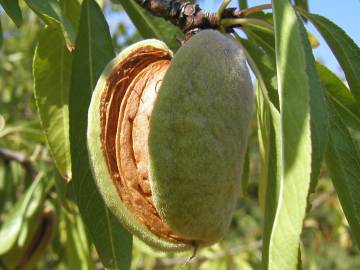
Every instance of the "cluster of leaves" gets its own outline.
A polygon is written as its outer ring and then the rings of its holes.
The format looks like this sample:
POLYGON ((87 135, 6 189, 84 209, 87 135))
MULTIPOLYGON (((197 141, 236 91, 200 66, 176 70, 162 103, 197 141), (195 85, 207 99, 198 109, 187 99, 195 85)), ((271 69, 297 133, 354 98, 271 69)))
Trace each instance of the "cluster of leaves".
MULTIPOLYGON (((26 0, 21 10, 18 0, 0 0, 2 7, 17 26, 22 26, 15 35, 26 37, 24 46, 17 44, 18 52, 13 52, 15 45, 8 44, 3 48, 7 59, 1 60, 1 85, 8 85, 0 94, 0 146, 32 153, 29 159, 11 151, 0 152, 0 156, 9 158, 0 161, 0 208, 7 213, 5 220, 1 215, 0 246, 1 264, 7 269, 31 269, 42 255, 52 236, 52 248, 57 256, 48 258, 47 263, 54 267, 61 261, 70 269, 94 269, 97 256, 106 268, 129 269, 132 262, 134 268, 167 267, 186 262, 176 257, 159 260, 153 257, 160 255, 134 240, 136 248, 132 251, 132 236, 124 230, 105 205, 95 185, 89 166, 86 144, 87 110, 93 89, 104 67, 115 55, 114 44, 103 11, 95 0, 26 0), (36 105, 43 133, 34 113, 32 98, 31 59, 33 59, 33 73, 36 105), (25 5, 37 15, 24 18, 29 13, 25 5), (94 243, 98 256, 94 254, 90 244, 94 243), (14 104, 25 109, 21 112, 15 109, 14 104), (15 71, 25 77, 14 77, 15 71), (12 119, 23 120, 12 123, 12 119)), ((321 229, 316 215, 318 210, 312 210, 310 193, 323 184, 318 181, 324 159, 326 164, 325 175, 329 174, 350 227, 354 241, 360 244, 360 206, 356 196, 360 191, 360 159, 355 139, 360 129, 360 49, 340 28, 326 18, 307 12, 307 1, 272 0, 272 12, 248 12, 241 29, 246 37, 235 36, 244 49, 250 66, 256 76, 257 104, 254 142, 250 145, 243 180, 243 190, 250 190, 248 178, 255 173, 252 162, 255 145, 260 147, 255 162, 261 161, 255 195, 248 194, 236 213, 229 237, 221 244, 206 250, 193 264, 204 269, 219 269, 230 266, 257 269, 261 266, 265 269, 294 269, 302 267, 301 257, 307 266, 319 259, 310 256, 300 244, 303 230, 303 245, 310 250, 316 250, 308 241, 321 229), (327 68, 314 60, 304 22, 313 23, 329 45, 344 71, 347 85, 327 68), (246 242, 234 249, 226 244, 240 237, 246 242), (247 212, 243 205, 254 205, 257 198, 263 211, 251 206, 247 212), (246 229, 246 221, 255 226, 253 230, 246 229), (262 261, 257 253, 262 248, 262 261), (264 219, 262 232, 259 224, 264 219)), ((177 28, 144 10, 132 0, 112 0, 120 3, 142 37, 162 39, 175 52, 179 47, 178 39, 182 34, 177 28)), ((347 228, 345 220, 341 217, 336 228, 347 228)), ((247 8, 247 1, 239 1, 241 8, 247 8)), ((137 34, 123 44, 138 38, 137 34)), ((15 33, 4 32, 5 38, 15 33)), ((329 187, 330 197, 335 198, 329 187)), ((354 252, 352 244, 348 249, 354 252)))

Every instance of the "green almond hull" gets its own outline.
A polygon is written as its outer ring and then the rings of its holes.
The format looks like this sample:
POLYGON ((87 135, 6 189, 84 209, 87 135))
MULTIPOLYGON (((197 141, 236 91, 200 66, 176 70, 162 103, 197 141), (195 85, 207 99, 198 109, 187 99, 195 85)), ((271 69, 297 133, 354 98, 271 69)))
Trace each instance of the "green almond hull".
POLYGON ((252 115, 253 99, 253 90, 244 54, 238 43, 218 32, 211 30, 205 30, 196 35, 177 52, 165 76, 155 103, 150 123, 149 147, 150 161, 150 182, 155 206, 163 220, 181 237, 197 240, 204 245, 211 244, 220 240, 228 229, 240 190, 240 182, 252 115))
MULTIPOLYGON (((205 30, 196 35, 179 50, 172 61, 159 91, 150 122, 149 147, 150 157, 150 183, 155 205, 162 219, 180 236, 198 241, 199 245, 209 245, 221 239, 228 228, 240 189, 240 181, 252 111, 253 99, 253 90, 243 51, 236 42, 215 31, 205 30)), ((169 51, 164 43, 156 40, 146 40, 130 46, 109 63, 99 80, 93 93, 88 115, 88 147, 94 178, 107 206, 124 226, 136 236, 152 247, 164 251, 180 251, 192 249, 191 245, 170 241, 159 237, 146 228, 123 204, 109 173, 100 143, 100 100, 106 85, 106 80, 117 65, 123 61, 129 53, 142 46, 148 45, 169 51)))
POLYGON ((165 50, 169 50, 165 44, 157 40, 144 40, 133 45, 124 50, 108 64, 98 81, 94 91, 92 97, 88 113, 88 123, 87 136, 88 148, 92 170, 95 180, 102 196, 106 204, 112 212, 122 224, 127 229, 150 246, 157 249, 165 251, 181 251, 190 249, 193 247, 181 243, 173 242, 160 238, 154 234, 138 221, 134 215, 127 209, 121 200, 111 177, 107 168, 105 157, 101 148, 100 137, 101 132, 100 127, 100 115, 99 110, 101 97, 105 88, 107 79, 114 69, 117 66, 132 52, 142 46, 151 46, 165 50))

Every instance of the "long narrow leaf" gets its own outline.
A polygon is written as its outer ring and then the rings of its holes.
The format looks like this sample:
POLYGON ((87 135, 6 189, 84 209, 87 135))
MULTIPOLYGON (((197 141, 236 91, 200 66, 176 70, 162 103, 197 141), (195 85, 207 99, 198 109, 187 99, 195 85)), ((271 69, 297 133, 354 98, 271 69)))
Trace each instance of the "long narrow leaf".
POLYGON ((94 0, 84 0, 82 6, 78 35, 76 42, 76 50, 74 56, 70 92, 70 130, 71 150, 73 179, 72 181, 73 189, 80 212, 103 263, 107 268, 126 269, 130 268, 132 240, 130 235, 118 222, 105 205, 91 174, 86 140, 87 118, 87 112, 91 97, 95 84, 107 62, 114 57, 114 52, 108 27, 104 17, 100 8, 94 0))
POLYGON ((256 46, 256 44, 240 38, 238 39, 245 49, 245 53, 250 66, 258 79, 257 96, 257 105, 258 129, 260 147, 262 162, 262 176, 260 181, 259 196, 260 205, 265 208, 264 221, 263 252, 263 263, 264 269, 267 269, 269 264, 269 249, 271 233, 273 228, 278 204, 281 185, 281 176, 280 178, 282 156, 281 145, 281 137, 280 114, 278 110, 279 104, 279 100, 277 94, 277 85, 273 83, 276 79, 276 74, 273 63, 273 59, 262 50, 256 46))
MULTIPOLYGON (((281 177, 279 198, 274 223, 269 238, 268 250, 264 249, 265 255, 268 259, 265 263, 265 269, 296 269, 298 265, 298 255, 301 230, 306 208, 312 170, 311 168, 312 162, 311 153, 316 144, 312 146, 311 137, 311 127, 310 116, 315 117, 318 112, 322 115, 316 123, 321 123, 325 114, 325 106, 321 107, 319 111, 315 111, 311 111, 311 102, 321 105, 326 100, 321 100, 320 85, 316 75, 314 61, 304 27, 298 18, 293 8, 287 0, 273 0, 273 10, 275 31, 276 61, 278 81, 278 87, 280 95, 281 133, 281 177)), ((317 133, 315 138, 320 138, 321 133, 317 133)), ((315 151, 321 155, 321 149, 315 151)), ((325 116, 325 124, 327 120, 325 116)))
POLYGON ((63 218, 64 222, 66 226, 66 232, 60 232, 66 234, 65 253, 65 258, 67 269, 86 270, 95 270, 95 264, 91 257, 91 249, 90 249, 86 233, 85 228, 79 216, 73 215, 68 213, 64 211, 63 218))
POLYGON ((259 150, 260 154, 261 166, 261 173, 259 181, 259 203, 261 208, 265 209, 266 204, 265 203, 268 178, 268 167, 270 140, 271 133, 270 128, 270 120, 271 115, 267 104, 264 99, 260 86, 257 87, 256 102, 257 122, 258 132, 259 150))
POLYGON ((250 152, 249 146, 248 146, 246 151, 243 168, 243 172, 241 182, 241 186, 242 196, 246 197, 248 193, 248 189, 250 174, 250 155, 249 150, 250 152))
MULTIPOLYGON (((321 163, 324 154, 326 142, 326 132, 328 124, 324 91, 320 87, 318 81, 315 76, 314 87, 310 87, 311 93, 310 103, 311 107, 311 115, 310 119, 311 123, 312 156, 312 172, 311 176, 312 186, 315 187, 320 170, 321 163)), ((250 41, 248 47, 256 45, 260 46, 264 52, 260 51, 256 53, 256 57, 261 56, 263 63, 265 58, 269 60, 265 62, 272 62, 275 67, 275 41, 274 34, 264 29, 253 27, 244 27, 247 33, 250 41)), ((313 57, 310 55, 311 64, 307 66, 311 75, 314 71, 313 57)), ((309 40, 311 45, 311 33, 306 32, 306 39, 304 45, 309 47, 307 40, 309 40)), ((267 15, 259 13, 254 15, 266 18, 267 21, 272 22, 272 20, 266 17, 267 15)), ((274 98, 272 98, 272 99, 274 103, 274 98)), ((308 52, 309 48, 307 48, 308 52)))
POLYGON ((339 27, 335 24, 329 20, 319 15, 313 14, 306 15, 316 27, 322 35, 328 44, 343 69, 351 91, 357 100, 358 102, 358 106, 360 106, 360 49, 352 39, 339 27))
POLYGON ((265 53, 254 41, 250 41, 239 37, 238 39, 244 48, 250 66, 256 75, 261 85, 261 89, 267 93, 266 95, 271 103, 278 109, 279 107, 279 100, 277 91, 276 78, 275 62, 275 58, 270 54, 265 53))
MULTIPOLYGON (((276 73, 274 69, 274 60, 262 50, 254 43, 238 37, 238 39, 244 48, 250 66, 258 79, 257 95, 257 111, 258 129, 259 145, 262 165, 261 172, 261 176, 259 186, 259 200, 260 206, 265 210, 264 239, 264 243, 263 248, 267 250, 268 248, 270 232, 272 228, 279 196, 280 178, 278 173, 280 170, 280 147, 276 147, 276 143, 280 137, 280 115, 278 110, 279 102, 276 86, 276 73)), ((264 252, 263 262, 268 261, 268 253, 264 252)))
POLYGON ((360 202, 359 198, 360 190, 360 158, 358 150, 359 148, 352 139, 346 127, 343 123, 335 110, 331 101, 329 99, 329 106, 331 113, 331 117, 329 135, 329 143, 326 155, 326 161, 329 172, 337 193, 345 215, 349 223, 354 237, 359 246, 360 244, 360 202))
POLYGON ((295 0, 295 5, 296 5, 302 8, 307 11, 308 11, 308 0, 295 0))
POLYGON ((3 43, 3 34, 1 20, 0 21, 0 51, 2 49, 3 43))
POLYGON ((74 50, 75 32, 71 23, 67 17, 62 10, 60 5, 57 0, 46 0, 48 1, 40 0, 24 0, 30 8, 49 25, 59 27, 63 34, 68 48, 70 51, 74 50))
POLYGON ((348 88, 345 85, 334 73, 320 63, 316 63, 317 71, 324 88, 333 101, 334 108, 340 113, 342 119, 348 126, 358 130, 360 130, 360 107, 348 88))
POLYGON ((263 185, 260 190, 262 198, 260 199, 260 203, 262 203, 265 209, 264 222, 264 230, 263 259, 263 265, 266 267, 269 258, 267 250, 269 249, 270 238, 271 234, 270 233, 273 227, 276 214, 280 191, 281 183, 281 163, 282 159, 281 144, 281 135, 280 114, 272 104, 268 102, 266 102, 265 91, 261 89, 262 85, 258 85, 257 92, 257 100, 259 131, 259 141, 263 157, 263 165, 262 172, 263 176, 266 180, 259 184, 263 185))
POLYGON ((267 177, 264 202, 265 201, 264 227, 263 244, 263 269, 278 269, 276 268, 272 268, 273 257, 271 253, 272 243, 273 245, 271 232, 274 230, 278 208, 281 199, 282 185, 282 180, 281 175, 283 155, 282 150, 282 145, 281 122, 280 113, 272 107, 267 105, 269 114, 270 114, 268 136, 267 138, 269 143, 267 151, 267 177))
POLYGON ((239 5, 240 9, 246 9, 248 6, 247 0, 239 0, 239 5))
POLYGON ((68 110, 71 66, 72 56, 66 48, 65 42, 57 28, 53 27, 47 27, 40 36, 38 45, 35 52, 33 66, 33 71, 35 87, 35 94, 36 104, 39 112, 40 118, 52 156, 59 171, 63 178, 67 180, 71 179, 70 139, 69 136, 69 108, 68 110))
POLYGON ((63 10, 64 13, 70 21, 75 32, 76 33, 78 28, 80 12, 81 4, 82 0, 60 0, 59 2, 62 10, 63 10))
MULTIPOLYGON (((246 28, 247 33, 249 37, 249 41, 241 39, 240 40, 242 44, 257 64, 256 64, 260 70, 267 86, 270 100, 278 109, 278 96, 275 84, 276 84, 275 60, 274 35, 268 32, 258 31, 258 29, 246 28)), ((311 124, 312 156, 312 173, 311 175, 312 187, 316 187, 317 180, 320 170, 320 168, 324 153, 327 140, 326 133, 328 123, 324 93, 319 86, 319 83, 316 79, 314 87, 311 87, 311 103, 310 101, 312 117, 310 118, 311 124)), ((313 64, 308 66, 310 72, 314 72, 313 64)))
MULTIPOLYGON (((263 48, 264 51, 270 54, 275 54, 275 44, 274 33, 266 30, 260 27, 250 26, 251 25, 247 26, 244 26, 244 30, 245 30, 251 42, 254 42, 263 48)), ((274 60, 275 62, 275 58, 274 56, 274 60)))
MULTIPOLYGON (((71 168, 69 126, 69 111, 68 107, 72 56, 68 51, 64 40, 58 28, 52 25, 46 28, 40 36, 38 45, 34 55, 33 69, 35 94, 36 104, 39 112, 40 118, 52 156, 59 171, 62 177, 67 180, 71 180, 71 168)), ((80 2, 72 0, 61 0, 62 11, 66 15, 70 14, 72 24, 77 28, 78 24, 77 21, 80 14, 80 2)))
POLYGON ((276 86, 273 82, 276 77, 276 73, 271 65, 272 61, 254 44, 243 39, 239 38, 239 40, 244 47, 247 58, 250 66, 258 79, 257 98, 257 110, 260 148, 262 160, 262 174, 259 191, 259 199, 260 203, 265 209, 264 219, 263 256, 263 263, 264 269, 268 269, 270 259, 269 254, 271 232, 274 226, 274 222, 280 197, 281 180, 282 152, 281 137, 280 114, 273 102, 278 102, 276 86), (272 91, 273 95, 271 99, 269 95, 272 91), (263 64, 268 63, 269 65, 263 64), (262 60, 267 59, 267 61, 262 60))
POLYGON ((15 244, 19 236, 25 217, 27 209, 31 203, 36 203, 43 198, 44 190, 44 186, 42 182, 42 175, 38 175, 26 192, 17 202, 7 215, 5 220, 1 227, 0 232, 0 255, 2 255, 9 251, 15 244))
POLYGON ((19 6, 19 1, 17 0, 0 0, 0 3, 5 11, 8 15, 18 27, 20 27, 22 23, 23 19, 21 10, 19 6))
POLYGON ((3 212, 4 207, 6 202, 9 200, 8 197, 10 192, 8 187, 10 186, 11 182, 9 181, 7 181, 7 177, 6 177, 9 170, 9 165, 7 164, 2 160, 0 160, 0 212, 3 212))
MULTIPOLYGON (((283 183, 282 173, 283 163, 283 152, 281 122, 280 114, 273 102, 278 103, 277 90, 277 86, 273 84, 276 74, 270 63, 274 63, 273 55, 274 51, 268 42, 259 42, 268 47, 268 50, 263 51, 257 47, 257 42, 249 42, 246 40, 238 38, 246 50, 246 54, 250 65, 259 81, 259 85, 257 89, 257 108, 258 130, 260 152, 262 161, 262 173, 259 188, 259 200, 260 204, 265 211, 264 220, 264 224, 263 265, 264 269, 274 269, 272 263, 273 259, 270 252, 273 243, 271 238, 279 205, 281 199, 283 183), (268 93, 272 93, 272 97, 269 97, 268 93), (269 52, 266 55, 265 51, 269 52)), ((301 269, 301 254, 298 246, 296 260, 294 264, 297 269, 301 269)))
MULTIPOLYGON (((270 259, 270 255, 269 251, 271 243, 271 233, 273 229, 279 203, 281 198, 282 178, 281 172, 282 168, 282 161, 283 159, 282 144, 281 119, 279 111, 275 107, 265 96, 266 90, 259 91, 263 87, 268 87, 270 86, 262 83, 258 86, 258 93, 257 97, 259 112, 263 115, 258 115, 261 121, 259 127, 259 142, 266 146, 262 149, 264 153, 265 165, 262 166, 267 170, 263 172, 266 180, 260 183, 259 191, 262 198, 260 198, 260 203, 263 203, 265 209, 264 218, 263 254, 263 265, 264 269, 273 269, 268 267, 270 259)), ((260 78, 261 80, 262 75, 260 73, 260 78)))

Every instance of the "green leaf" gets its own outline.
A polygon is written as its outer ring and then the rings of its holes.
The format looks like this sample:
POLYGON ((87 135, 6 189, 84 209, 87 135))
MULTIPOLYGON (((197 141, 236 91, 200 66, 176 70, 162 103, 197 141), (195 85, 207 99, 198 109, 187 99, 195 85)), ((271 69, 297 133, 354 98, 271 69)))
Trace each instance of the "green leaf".
POLYGON ((17 202, 11 209, 5 219, 0 231, 0 255, 2 255, 9 251, 15 244, 18 239, 26 214, 28 207, 32 204, 39 205, 39 200, 43 198, 44 190, 44 186, 41 181, 42 179, 42 175, 38 175, 24 195, 17 202))
POLYGON ((308 5, 308 0, 295 0, 294 2, 296 3, 294 4, 300 7, 306 11, 307 11, 309 10, 308 5))
MULTIPOLYGON (((259 146, 262 166, 259 187, 259 203, 261 208, 265 209, 265 218, 264 231, 270 231, 275 214, 275 207, 278 198, 277 194, 280 181, 278 177, 274 174, 278 160, 277 152, 277 148, 273 147, 270 150, 270 145, 275 145, 275 130, 280 130, 278 125, 273 122, 278 123, 280 115, 278 110, 279 104, 276 81, 275 58, 272 54, 265 53, 265 50, 261 49, 257 42, 253 39, 248 40, 236 37, 244 48, 248 62, 258 81, 257 92, 257 112, 258 130, 259 146), (269 188, 266 186, 270 183, 269 188)), ((274 51, 270 46, 269 51, 274 51)))
POLYGON ((269 150, 269 135, 270 125, 269 112, 266 106, 265 107, 265 102, 263 97, 259 86, 257 87, 256 102, 256 109, 258 138, 260 159, 261 163, 261 170, 259 180, 259 186, 258 190, 259 202, 260 207, 264 210, 265 208, 265 203, 267 184, 267 176, 268 169, 267 165, 269 150))
POLYGON ((3 45, 3 34, 1 20, 0 21, 0 51, 3 45))
POLYGON ((247 0, 239 0, 239 6, 241 10, 244 9, 248 8, 248 5, 247 0))
POLYGON ((344 72, 351 91, 360 106, 360 49, 352 39, 339 27, 335 24, 329 20, 321 16, 314 14, 308 14, 307 16, 315 26, 322 35, 328 44, 338 61, 342 68, 344 72))
POLYGON ((302 267, 302 261, 301 252, 301 248, 299 244, 298 251, 298 255, 297 268, 295 269, 300 270, 304 269, 302 267))
POLYGON ((281 183, 282 154, 280 116, 278 109, 274 104, 279 102, 277 94, 276 75, 272 58, 252 42, 239 38, 238 39, 245 49, 245 53, 249 64, 258 79, 257 95, 257 110, 260 151, 262 162, 262 174, 260 182, 259 199, 260 206, 265 209, 264 219, 263 256, 263 261, 264 269, 269 269, 269 251, 270 239, 278 206, 281 183))
POLYGON ((272 104, 266 101, 265 92, 259 84, 257 91, 257 96, 260 115, 258 115, 262 122, 259 127, 261 135, 260 134, 259 141, 265 143, 263 150, 264 164, 262 169, 266 171, 262 172, 264 179, 262 179, 260 194, 260 202, 265 210, 264 216, 263 253, 263 263, 264 269, 273 269, 268 267, 270 259, 270 253, 269 251, 271 242, 271 233, 273 228, 279 202, 282 183, 281 181, 282 157, 282 144, 281 123, 280 114, 272 104))
MULTIPOLYGON (((64 179, 71 180, 71 174, 70 144, 69 131, 69 111, 68 106, 72 56, 68 51, 64 40, 58 28, 53 26, 46 27, 39 37, 39 42, 35 52, 33 66, 34 83, 36 104, 39 112, 40 118, 50 150, 57 168, 64 179)), ((76 29, 78 25, 77 21, 80 14, 80 5, 78 1, 70 0, 63 0, 60 2, 64 14, 68 15, 76 29)))
POLYGON ((0 212, 3 213, 4 211, 5 206, 11 201, 11 198, 12 182, 8 180, 8 176, 10 172, 10 167, 8 163, 3 161, 4 160, 0 160, 0 212))
POLYGON ((278 87, 280 95, 281 157, 280 185, 275 217, 271 231, 265 230, 265 234, 270 233, 264 246, 265 269, 296 269, 298 262, 298 251, 301 231, 307 203, 307 199, 311 176, 320 165, 325 144, 322 139, 327 136, 320 137, 323 131, 317 127, 313 128, 314 137, 311 138, 311 125, 320 124, 327 121, 325 100, 321 94, 321 88, 316 73, 313 57, 304 26, 299 20, 293 8, 287 0, 273 0, 273 9, 275 32, 276 63, 278 80, 278 87), (312 124, 310 121, 310 116, 318 118, 312 124), (312 151, 318 153, 312 161, 312 151), (315 140, 312 146, 312 139, 315 140))
POLYGON ((38 122, 39 121, 33 122, 26 121, 22 122, 20 121, 15 125, 7 125, 7 127, 0 131, 0 138, 13 136, 16 137, 21 137, 22 141, 29 142, 46 143, 46 140, 38 122))
POLYGON ((6 176, 6 166, 4 161, 2 160, 0 160, 0 210, 2 213, 4 202, 5 204, 6 190, 6 183, 7 185, 6 176))
MULTIPOLYGON (((247 33, 250 41, 243 41, 243 45, 257 62, 258 67, 262 69, 263 78, 267 81, 269 92, 269 96, 273 104, 278 108, 278 99, 276 91, 271 89, 277 89, 272 85, 276 84, 275 65, 274 35, 268 31, 264 31, 258 28, 250 27, 244 27, 247 33), (261 47, 263 50, 256 47, 257 46, 261 47)), ((314 86, 310 88, 311 90, 311 122, 312 156, 312 177, 311 175, 312 186, 316 186, 318 174, 319 176, 321 162, 324 154, 326 142, 326 132, 328 123, 325 99, 323 91, 320 87, 318 80, 315 77, 314 86)), ((311 55, 311 64, 308 66, 310 74, 314 73, 313 57, 311 55)), ((309 49, 308 42, 307 42, 309 33, 306 31, 306 40, 304 41, 308 51, 309 49)))
POLYGON ((310 192, 314 192, 316 187, 318 178, 320 173, 321 164, 324 158, 326 147, 328 140, 327 134, 329 126, 329 120, 325 94, 317 74, 316 69, 315 60, 311 52, 311 46, 307 36, 306 32, 303 32, 304 43, 307 56, 307 73, 309 77, 310 97, 310 110, 311 114, 310 118, 311 138, 311 183, 310 192))
POLYGON ((28 250, 30 243, 35 235, 39 225, 39 222, 41 219, 43 209, 42 205, 44 202, 44 189, 38 189, 34 193, 32 199, 29 203, 29 206, 24 216, 22 224, 18 238, 16 242, 16 245, 11 248, 11 250, 2 256, 3 261, 7 263, 5 264, 11 269, 21 268, 20 265, 24 263, 24 257, 26 256, 26 252, 30 252, 28 250))
POLYGON ((0 3, 5 11, 8 15, 18 27, 20 27, 22 23, 23 19, 21 9, 20 9, 18 0, 0 0, 0 3))
POLYGON ((20 260, 26 264, 17 265, 17 269, 34 269, 38 262, 43 260, 46 253, 48 253, 48 248, 50 245, 52 237, 54 234, 56 225, 55 222, 57 219, 54 209, 54 207, 51 203, 47 201, 44 207, 40 209, 40 217, 33 221, 36 223, 31 225, 34 226, 35 230, 33 234, 28 236, 29 241, 23 246, 26 247, 24 257, 20 260), (31 249, 31 254, 28 258, 29 247, 31 248, 35 243, 35 248, 31 249), (37 234, 40 230, 41 232, 40 239, 37 234))
POLYGON ((275 65, 276 67, 274 54, 267 53, 259 47, 258 43, 254 40, 251 41, 238 37, 239 42, 241 43, 245 50, 245 53, 250 66, 258 79, 261 85, 261 89, 266 92, 266 97, 278 110, 279 106, 279 100, 277 90, 277 83, 275 65))
MULTIPOLYGON (((265 35, 259 34, 256 41, 250 34, 250 41, 240 39, 241 43, 245 48, 249 63, 259 81, 260 87, 262 91, 257 91, 259 139, 262 162, 262 176, 260 182, 259 199, 261 205, 265 206, 265 212, 263 256, 263 264, 265 269, 292 269, 290 268, 277 268, 274 265, 274 260, 273 249, 274 231, 281 235, 276 223, 281 208, 279 206, 286 197, 287 203, 291 203, 291 198, 284 196, 284 181, 282 177, 284 165, 283 162, 283 139, 281 118, 279 113, 274 105, 277 101, 277 95, 276 74, 274 68, 274 50, 271 45, 271 35, 265 35), (263 45, 266 49, 260 49, 263 45)), ((313 99, 311 104, 314 108, 313 112, 323 116, 324 110, 323 108, 318 111, 315 106, 326 106, 323 102, 318 103, 317 98, 322 96, 322 93, 317 92, 309 94, 313 99)), ((294 244, 294 250, 293 265, 294 269, 299 265, 298 254, 298 244, 294 244)), ((317 121, 321 121, 322 118, 313 117, 313 123, 311 127, 314 131, 312 135, 316 138, 315 134, 317 121)), ((305 189, 303 200, 303 212, 305 210, 307 189, 305 189)), ((310 67, 308 73, 314 72, 314 63, 310 61, 310 67)), ((320 141, 322 147, 318 151, 324 151, 325 144, 326 140, 320 141)), ((292 196, 296 197, 296 191, 292 190, 287 187, 287 192, 291 192, 292 196)), ((306 33, 303 28, 302 37, 308 42, 306 38, 306 33)), ((299 226, 301 231, 302 218, 299 218, 299 226)), ((311 51, 309 44, 306 44, 307 52, 311 51)), ((317 85, 316 90, 320 91, 319 83, 315 81, 317 85)), ((320 165, 321 160, 317 163, 313 163, 315 167, 320 165)), ((286 244, 280 248, 287 250, 286 244)), ((318 154, 313 150, 314 157, 318 154)), ((314 61, 311 56, 310 60, 314 61)))
POLYGON ((87 270, 92 270, 96 269, 91 257, 91 250, 88 241, 84 226, 80 218, 76 215, 72 215, 68 213, 64 212, 64 219, 66 228, 66 242, 64 243, 65 247, 66 265, 68 269, 87 270))
POLYGON ((179 28, 166 21, 162 18, 154 16, 144 9, 138 4, 133 0, 112 0, 116 3, 120 3, 140 33, 144 38, 155 38, 161 40, 167 44, 171 50, 175 51, 181 46, 177 38, 181 38, 183 35, 179 28))
MULTIPOLYGON (((258 46, 262 47, 263 50, 270 55, 275 54, 275 44, 274 33, 269 31, 269 30, 259 26, 251 25, 246 25, 248 26, 244 26, 244 30, 245 30, 248 36, 250 41, 255 42, 258 46)), ((274 58, 274 63, 275 61, 275 56, 274 58)))
MULTIPOLYGON (((245 40, 241 40, 241 42, 253 59, 257 62, 257 66, 260 70, 267 86, 269 97, 272 103, 278 108, 278 96, 276 88, 276 82, 277 84, 275 68, 275 49, 274 34, 267 30, 252 26, 244 28, 249 38, 249 41, 245 40)), ((317 86, 311 89, 311 109, 312 113, 311 122, 311 132, 313 149, 312 154, 312 182, 315 187, 318 174, 325 149, 326 141, 327 117, 325 99, 323 91, 320 89, 318 81, 316 82, 317 86)), ((309 68, 313 69, 313 64, 309 68)), ((262 16, 264 15, 258 14, 258 15, 262 16)), ((307 37, 309 34, 307 31, 307 37)))
MULTIPOLYGON (((271 28, 263 26, 264 25, 254 24, 248 24, 243 26, 243 28, 247 35, 249 39, 249 40, 253 40, 267 52, 274 53, 275 49, 275 39, 273 30, 271 28)), ((264 21, 271 25, 273 25, 273 17, 272 13, 266 13, 262 11, 257 11, 259 12, 252 13, 246 16, 246 18, 256 19, 264 21)))
POLYGON ((359 199, 360 187, 360 158, 358 150, 359 146, 354 143, 349 132, 334 108, 333 103, 329 99, 329 105, 331 116, 329 135, 329 142, 326 154, 326 164, 337 193, 344 212, 351 228, 352 233, 358 245, 360 245, 360 203, 359 199))
POLYGON ((82 6, 79 28, 73 62, 70 93, 70 135, 73 179, 71 183, 81 215, 103 263, 108 268, 129 269, 131 260, 132 239, 130 234, 124 229, 106 207, 93 178, 91 173, 87 148, 86 134, 87 126, 87 112, 93 90, 98 79, 105 66, 114 56, 110 33, 104 17, 100 8, 94 0, 84 0, 82 6))
POLYGON ((244 161, 242 178, 241 180, 242 196, 246 197, 248 193, 248 189, 250 173, 250 161, 249 152, 250 150, 248 145, 246 152, 244 161))
POLYGON ((9 193, 7 198, 10 202, 10 206, 13 207, 16 202, 17 202, 19 198, 17 193, 18 187, 21 183, 27 176, 26 170, 18 163, 16 161, 12 161, 7 164, 7 168, 5 176, 5 181, 10 184, 9 185, 9 189, 8 191, 9 193))
POLYGON ((352 95, 350 91, 338 77, 332 72, 327 68, 319 63, 316 64, 318 74, 323 86, 327 93, 331 98, 336 109, 345 123, 350 127, 355 129, 360 130, 360 107, 357 103, 355 99, 352 95))
POLYGON ((71 51, 75 50, 74 49, 75 32, 73 27, 70 21, 61 9, 60 3, 56 0, 46 0, 48 1, 40 0, 24 0, 30 8, 50 26, 54 26, 59 28, 62 32, 64 36, 66 42, 67 48, 71 51))
MULTIPOLYGON (((298 7, 302 9, 307 12, 309 11, 308 0, 294 0, 294 4, 298 7)), ((306 22, 307 22, 307 18, 303 16, 302 15, 302 19, 306 22)))
POLYGON ((33 63, 33 70, 36 105, 40 116, 41 121, 49 147, 50 152, 55 162, 57 168, 64 179, 71 180, 71 166, 70 149, 69 126, 69 111, 68 106, 72 56, 66 48, 65 42, 57 28, 53 27, 46 27, 39 37, 39 42, 36 48, 33 63))
POLYGON ((280 114, 274 110, 270 110, 271 114, 271 123, 269 133, 269 143, 267 167, 268 168, 265 195, 265 205, 264 222, 263 243, 264 241, 262 252, 263 259, 262 263, 264 269, 282 269, 277 267, 272 268, 275 260, 272 252, 274 243, 273 232, 277 224, 277 215, 279 207, 283 185, 281 173, 282 167, 282 146, 280 114))
MULTIPOLYGON (((267 54, 259 48, 257 43, 239 39, 244 48, 249 64, 256 76, 259 82, 257 93, 258 121, 260 150, 262 158, 262 177, 260 184, 259 196, 260 204, 265 206, 263 246, 263 265, 264 269, 292 269, 290 268, 277 268, 274 262, 277 258, 274 259, 273 250, 274 241, 275 243, 273 232, 278 229, 276 224, 280 207, 279 207, 284 194, 283 191, 284 187, 283 174, 283 139, 281 117, 277 108, 274 104, 278 103, 276 77, 273 62, 270 46, 267 54)), ((297 247, 294 262, 295 268, 298 262, 297 259, 298 252, 297 247)), ((286 249, 286 244, 280 248, 286 249)), ((306 197, 304 204, 306 206, 306 197)))
POLYGON ((57 198, 59 203, 65 210, 69 211, 73 210, 71 208, 74 204, 70 197, 72 194, 70 188, 70 184, 63 179, 55 170, 53 175, 51 175, 51 178, 54 182, 57 198))
POLYGON ((81 1, 83 0, 60 0, 60 5, 65 15, 67 16, 76 32, 77 32, 79 21, 80 11, 81 5, 81 1))

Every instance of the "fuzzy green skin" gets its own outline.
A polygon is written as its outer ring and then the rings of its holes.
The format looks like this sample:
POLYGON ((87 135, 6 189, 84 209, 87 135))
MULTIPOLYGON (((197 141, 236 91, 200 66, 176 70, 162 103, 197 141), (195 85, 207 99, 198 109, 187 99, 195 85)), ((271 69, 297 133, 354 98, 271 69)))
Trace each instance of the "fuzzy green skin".
POLYGON ((169 51, 168 47, 163 43, 157 40, 144 40, 129 47, 123 51, 114 59, 108 64, 98 81, 95 89, 93 93, 88 113, 88 125, 87 136, 88 148, 92 170, 95 180, 105 202, 112 212, 123 225, 126 228, 150 246, 157 249, 165 251, 181 251, 191 249, 192 247, 188 245, 173 242, 160 238, 147 229, 143 224, 139 223, 135 216, 127 209, 121 200, 114 184, 108 171, 105 158, 102 151, 100 143, 100 136, 101 132, 100 125, 100 112, 99 114, 100 100, 106 84, 106 81, 116 66, 123 61, 130 53, 143 46, 152 46, 164 50, 169 51))
POLYGON ((214 30, 205 30, 197 34, 177 52, 166 74, 155 103, 150 123, 149 145, 150 163, 150 182, 155 206, 163 220, 179 235, 188 239, 198 240, 200 245, 209 245, 222 239, 230 224, 232 215, 240 190, 240 181, 252 114, 253 100, 253 88, 242 50, 237 42, 214 30))

